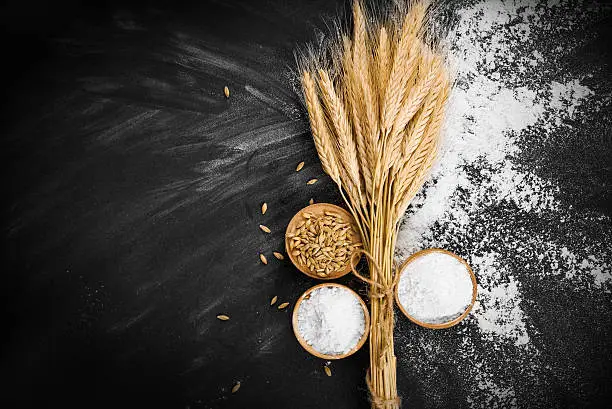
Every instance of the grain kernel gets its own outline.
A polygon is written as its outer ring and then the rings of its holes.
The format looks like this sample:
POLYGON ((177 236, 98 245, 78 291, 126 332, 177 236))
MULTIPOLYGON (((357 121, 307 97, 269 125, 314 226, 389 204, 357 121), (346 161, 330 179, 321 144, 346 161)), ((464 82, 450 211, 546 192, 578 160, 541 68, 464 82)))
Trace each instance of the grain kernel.
POLYGON ((232 387, 231 392, 232 393, 236 393, 240 388, 241 384, 242 383, 238 382, 232 387))

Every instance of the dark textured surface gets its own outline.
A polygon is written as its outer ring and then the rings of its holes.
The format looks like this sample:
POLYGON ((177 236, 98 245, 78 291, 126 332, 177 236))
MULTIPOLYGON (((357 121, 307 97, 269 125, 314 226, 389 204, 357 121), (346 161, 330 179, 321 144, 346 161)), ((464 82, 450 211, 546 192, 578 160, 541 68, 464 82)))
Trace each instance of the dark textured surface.
MULTIPOLYGON (((5 17, 5 28, 12 35, 7 53, 13 63, 7 82, 1 147, 5 168, 3 230, 6 255, 3 290, 6 333, 2 349, 2 373, 7 377, 1 399, 11 402, 8 407, 30 407, 42 402, 105 408, 112 402, 134 402, 133 406, 177 407, 368 408, 364 377, 368 363, 367 348, 348 359, 333 363, 334 377, 325 377, 320 360, 306 354, 292 337, 290 309, 279 311, 267 305, 272 295, 290 303, 315 282, 270 254, 282 247, 283 226, 310 199, 339 203, 339 197, 318 164, 306 122, 292 84, 295 46, 313 40, 324 26, 321 18, 343 12, 343 4, 305 1, 245 2, 232 1, 183 6, 136 7, 108 5, 90 11, 66 3, 29 13, 23 5, 9 9, 23 19, 5 17), (269 255, 269 264, 263 267, 256 256, 261 250, 269 255), (274 231, 268 236, 256 229, 261 222, 274 231), (221 312, 233 317, 226 323, 214 319, 221 312), (293 170, 301 159, 308 163, 301 173, 293 170), (237 380, 243 385, 234 396, 229 390, 237 380), (264 217, 258 208, 264 200, 270 205, 264 217), (221 92, 226 84, 233 93, 228 101, 221 92), (311 187, 304 183, 314 176, 321 180, 311 187)), ((605 406, 610 378, 610 321, 594 326, 585 318, 598 309, 609 319, 611 306, 579 301, 540 287, 547 283, 538 280, 523 290, 538 305, 527 305, 548 346, 542 361, 555 367, 549 406, 539 396, 538 407, 605 406), (579 379, 566 379, 563 365, 572 366, 579 379), (561 309, 572 315, 558 319, 561 309)), ((543 143, 523 152, 532 156, 541 177, 562 180, 567 187, 563 197, 579 208, 593 208, 610 215, 610 105, 596 112, 563 145, 543 143), (580 144, 581 134, 598 134, 588 145, 580 144)), ((438 369, 432 379, 415 379, 409 367, 400 369, 398 383, 409 407, 466 407, 465 391, 453 362, 433 352, 421 360, 438 369), (427 388, 436 388, 436 402, 428 401, 427 388)), ((592 38, 560 74, 577 64, 600 66, 609 62, 610 14, 601 17, 601 24, 572 31, 571 35, 592 38)), ((424 331, 400 319, 397 325, 405 344, 424 331)), ((592 82, 606 85, 597 92, 609 93, 609 71, 596 72, 592 82)), ((529 407, 530 388, 516 385, 521 407, 529 407)), ((443 339, 470 335, 457 328, 431 336, 443 339)), ((521 363, 508 362, 507 371, 520 378, 521 363)), ((364 293, 362 284, 345 278, 352 287, 364 293)), ((503 212, 482 217, 508 217, 503 212)))

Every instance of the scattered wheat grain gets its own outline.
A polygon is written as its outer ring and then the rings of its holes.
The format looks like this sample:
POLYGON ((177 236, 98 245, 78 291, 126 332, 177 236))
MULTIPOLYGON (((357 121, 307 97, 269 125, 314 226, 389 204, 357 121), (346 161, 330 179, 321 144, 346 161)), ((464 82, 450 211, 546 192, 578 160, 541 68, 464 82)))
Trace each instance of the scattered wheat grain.
POLYGON ((232 387, 231 392, 232 394, 237 392, 240 388, 242 383, 238 382, 232 387))

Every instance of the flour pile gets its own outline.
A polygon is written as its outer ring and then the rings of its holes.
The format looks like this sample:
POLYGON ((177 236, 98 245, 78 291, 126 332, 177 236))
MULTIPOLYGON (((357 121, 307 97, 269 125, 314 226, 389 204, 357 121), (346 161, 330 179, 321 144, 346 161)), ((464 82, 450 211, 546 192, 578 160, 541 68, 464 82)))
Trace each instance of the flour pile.
MULTIPOLYGON (((552 378, 542 360, 542 355, 533 339, 539 332, 524 307, 537 314, 538 294, 529 299, 523 295, 522 281, 536 288, 548 288, 538 283, 553 278, 562 285, 565 281, 574 291, 597 296, 611 292, 612 270, 608 246, 612 237, 609 231, 610 217, 592 210, 577 213, 570 204, 559 199, 564 186, 546 173, 538 147, 548 145, 548 154, 555 153, 551 140, 570 134, 585 121, 585 112, 596 111, 606 102, 585 85, 589 73, 577 77, 558 75, 563 56, 579 45, 579 40, 566 33, 597 18, 598 7, 585 7, 581 12, 572 13, 572 3, 548 4, 517 0, 479 2, 455 12, 459 20, 447 37, 457 72, 457 85, 451 99, 438 163, 432 171, 432 176, 405 215, 399 235, 396 258, 400 262, 416 251, 430 247, 447 248, 464 257, 472 267, 479 283, 477 303, 470 317, 464 321, 459 350, 444 351, 445 335, 419 333, 409 337, 402 334, 403 322, 396 333, 400 365, 424 382, 436 376, 437 367, 435 357, 429 362, 423 358, 438 353, 460 371, 467 402, 473 407, 517 407, 515 386, 521 381, 521 394, 531 396, 533 404, 547 402, 546 392, 554 387, 543 379, 552 378), (548 44, 551 37, 568 39, 561 44, 548 44), (590 230, 596 230, 602 239, 592 240, 590 230), (551 25, 550 21, 562 21, 559 26, 551 25)), ((433 408, 443 392, 430 390, 430 403, 433 408)))
POLYGON ((365 319, 363 309, 360 302, 355 294, 347 289, 334 286, 316 288, 310 293, 310 297, 302 301, 298 310, 298 332, 307 343, 318 352, 327 355, 338 355, 345 354, 355 347, 365 332, 365 319))

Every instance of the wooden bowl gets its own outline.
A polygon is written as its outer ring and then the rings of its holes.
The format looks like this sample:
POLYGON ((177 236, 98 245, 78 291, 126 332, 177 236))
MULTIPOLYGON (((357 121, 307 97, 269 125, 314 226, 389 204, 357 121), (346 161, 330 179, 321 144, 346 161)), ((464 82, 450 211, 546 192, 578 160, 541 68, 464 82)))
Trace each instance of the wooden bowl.
MULTIPOLYGON (((321 280, 332 280, 343 276, 351 272, 351 268, 350 261, 343 270, 329 272, 331 273, 323 277, 319 276, 305 265, 301 263, 297 257, 293 255, 290 246, 291 238, 287 237, 288 233, 295 231, 298 224, 305 220, 301 213, 306 212, 316 216, 324 216, 324 212, 331 212, 339 214, 348 223, 350 223, 355 233, 352 243, 360 243, 360 233, 352 215, 344 209, 335 205, 327 203, 318 203, 307 206, 296 213, 287 226, 285 237, 285 246, 286 252, 294 265, 303 273, 310 277, 321 280)), ((352 254, 353 253, 349 253, 349 261, 352 254)))
POLYGON ((450 321, 443 323, 429 323, 421 321, 411 316, 403 307, 399 299, 398 285, 395 286, 395 297, 396 303, 401 311, 409 320, 418 325, 426 328, 435 329, 442 329, 451 327, 457 324, 465 318, 472 309, 476 299, 477 293, 477 285, 476 278, 472 270, 466 261, 452 252, 443 249, 435 248, 430 248, 415 253, 406 260, 399 269, 399 274, 402 274, 406 266, 417 258, 433 252, 437 252, 447 254, 453 257, 462 263, 466 268, 470 276, 473 286, 471 302, 463 313, 458 317, 450 321))
POLYGON ((348 287, 337 283, 323 283, 312 287, 307 290, 300 296, 295 304, 293 311, 292 320, 293 331, 296 338, 302 347, 311 354, 322 359, 331 360, 343 359, 357 352, 364 344, 368 338, 370 327, 370 319, 369 312, 365 303, 357 293, 348 287), (338 287, 346 290, 352 293, 359 301, 363 310, 365 322, 365 328, 364 333, 356 345, 351 350, 344 354, 338 355, 328 355, 319 352, 312 347, 303 339, 298 330, 298 312, 302 301, 308 297, 311 292, 322 287, 338 287))

